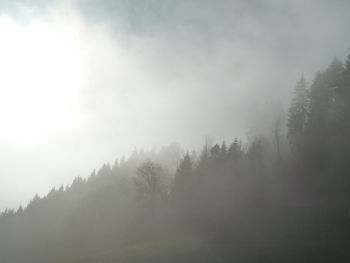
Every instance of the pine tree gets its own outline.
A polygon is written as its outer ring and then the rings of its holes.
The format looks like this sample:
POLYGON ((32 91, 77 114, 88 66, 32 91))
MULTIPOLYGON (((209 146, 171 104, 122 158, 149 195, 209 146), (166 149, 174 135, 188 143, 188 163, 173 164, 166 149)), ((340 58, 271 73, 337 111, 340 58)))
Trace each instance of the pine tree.
POLYGON ((305 129, 305 141, 302 141, 304 148, 304 159, 312 169, 323 170, 327 168, 331 159, 331 150, 334 146, 334 140, 337 136, 335 131, 339 130, 338 125, 340 123, 338 119, 339 106, 341 102, 336 94, 340 91, 338 87, 341 85, 341 79, 344 69, 341 62, 336 59, 335 58, 328 68, 323 72, 318 72, 310 88, 309 97, 309 110, 307 122, 305 129))
POLYGON ((350 115, 350 54, 349 54, 346 61, 345 60, 345 65, 344 69, 342 82, 338 90, 336 91, 338 91, 337 96, 338 94, 339 99, 342 103, 344 117, 345 121, 347 120, 350 115))
POLYGON ((235 162, 239 160, 243 154, 243 151, 241 146, 236 136, 234 140, 234 141, 230 146, 228 153, 231 159, 235 162))
POLYGON ((187 153, 181 161, 178 168, 176 172, 176 175, 174 181, 174 186, 173 193, 175 197, 175 198, 179 198, 181 196, 187 196, 189 188, 191 185, 190 181, 191 181, 193 166, 192 161, 189 154, 187 153))
POLYGON ((308 105, 309 107, 308 99, 308 95, 307 84, 303 75, 298 82, 295 88, 294 98, 293 96, 292 102, 289 108, 288 123, 287 122, 288 130, 288 138, 292 147, 294 151, 299 151, 301 146, 303 143, 303 138, 306 124, 308 116, 308 105))

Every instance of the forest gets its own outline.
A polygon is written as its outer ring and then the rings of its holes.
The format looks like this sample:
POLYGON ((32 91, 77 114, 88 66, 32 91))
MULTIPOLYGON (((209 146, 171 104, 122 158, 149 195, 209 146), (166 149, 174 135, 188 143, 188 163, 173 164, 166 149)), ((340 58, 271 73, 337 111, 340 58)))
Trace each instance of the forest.
POLYGON ((86 177, 77 177, 70 185, 52 189, 46 196, 40 197, 36 195, 27 206, 3 211, 0 217, 0 262, 9 263, 60 263, 164 262, 349 262, 350 258, 350 158, 350 54, 344 62, 334 59, 327 68, 319 71, 310 82, 303 75, 296 83, 290 104, 285 115, 276 112, 276 117, 263 134, 252 128, 247 139, 237 137, 234 141, 216 143, 209 139, 205 141, 201 151, 185 150, 175 142, 158 150, 136 150, 127 158, 121 158, 113 164, 106 164, 86 177))

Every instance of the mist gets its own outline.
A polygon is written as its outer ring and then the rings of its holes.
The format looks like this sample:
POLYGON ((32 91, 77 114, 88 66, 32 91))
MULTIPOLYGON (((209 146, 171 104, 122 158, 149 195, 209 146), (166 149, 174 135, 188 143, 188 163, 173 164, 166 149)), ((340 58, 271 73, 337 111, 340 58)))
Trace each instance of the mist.
MULTIPOLYGON (((80 177, 88 189, 89 181, 96 174, 114 176, 121 173, 123 179, 105 179, 112 184, 118 182, 118 197, 125 198, 126 214, 136 216, 145 212, 134 208, 133 197, 137 199, 143 185, 137 183, 138 173, 164 174, 160 196, 159 206, 164 231, 177 232, 168 226, 168 210, 176 214, 174 218, 186 221, 190 230, 194 226, 173 211, 183 212, 189 209, 173 190, 181 164, 190 159, 195 174, 230 174, 231 160, 224 164, 214 158, 218 151, 224 151, 235 143, 242 156, 242 168, 232 168, 235 173, 250 176, 239 183, 248 192, 231 197, 251 200, 249 194, 259 196, 252 188, 268 189, 267 203, 281 194, 282 204, 302 205, 300 199, 318 206, 343 207, 343 201, 332 195, 318 196, 328 179, 319 179, 314 188, 311 174, 341 174, 348 169, 341 163, 337 169, 331 170, 346 157, 346 151, 337 140, 321 157, 316 154, 315 146, 323 140, 313 141, 309 134, 317 134, 318 128, 326 130, 338 119, 347 120, 337 107, 330 106, 331 122, 327 119, 325 128, 318 121, 316 111, 324 108, 309 106, 305 135, 295 135, 290 118, 297 85, 302 86, 310 93, 305 100, 318 99, 316 83, 331 83, 341 89, 348 84, 338 73, 346 70, 350 39, 348 32, 350 2, 341 0, 331 1, 239 1, 180 0, 110 1, 77 0, 35 1, 16 0, 0 2, 0 69, 3 73, 0 83, 0 211, 29 207, 36 194, 45 201, 51 192, 74 189, 72 183, 80 177), (258 180, 255 150, 264 152, 262 173, 270 174, 263 184, 258 180), (215 160, 205 171, 204 151, 215 160), (305 181, 294 178, 291 174, 310 174, 305 181), (329 167, 316 169, 319 164, 329 157, 329 167), (338 204, 321 203, 326 197, 338 204), (321 81, 316 77, 323 72, 326 77, 321 81), (283 179, 277 178, 284 168, 283 179), (301 190, 300 197, 295 191, 299 186, 301 190)), ((215 195, 230 179, 224 180, 210 188, 204 178, 203 191, 224 207, 230 207, 230 202, 215 195)), ((126 244, 146 237, 120 232, 131 240, 111 239, 126 244)), ((238 201, 246 216, 253 215, 247 210, 257 208, 250 203, 246 206, 238 201)), ((335 101, 346 101, 346 92, 336 95, 329 93, 335 101)), ((197 233, 188 238, 197 245, 203 241, 197 233)), ((90 192, 82 189, 85 202, 93 198, 90 192)), ((326 141, 333 136, 346 139, 332 130, 329 137, 319 137, 326 141)), ((67 204, 76 198, 76 190, 70 190, 75 193, 63 200, 67 204)), ((335 190, 343 177, 336 179, 330 183, 335 190)), ((203 200, 189 195, 201 209, 203 200)), ((271 213, 282 217, 280 210, 271 208, 271 213)), ((96 230, 102 236, 104 229, 97 224, 96 230)), ((122 217, 119 228, 123 228, 126 219, 122 217)), ((339 124, 334 130, 348 129, 339 124)), ((187 195, 187 190, 180 189, 180 195, 187 195)), ((94 247, 103 247, 103 240, 94 247)), ((230 216, 239 212, 229 210, 230 216)), ((142 224, 135 219, 135 226, 142 224)), ((109 219, 118 217, 114 213, 109 219)), ((214 207, 208 214, 215 213, 214 207)))
MULTIPOLYGON (((306 4, 301 1, 289 1, 283 4, 272 1, 254 1, 247 3, 240 1, 223 1, 215 4, 210 1, 161 1, 146 1, 142 3, 130 1, 38 1, 34 3, 23 1, 4 1, 0 14, 25 31, 32 23, 40 23, 59 32, 59 37, 65 38, 73 51, 79 54, 82 65, 79 71, 79 83, 76 94, 63 94, 71 100, 65 119, 69 121, 60 125, 60 131, 49 131, 38 138, 27 138, 23 135, 30 124, 20 125, 20 137, 9 142, 6 137, 1 140, 1 208, 10 207, 25 203, 37 192, 44 194, 54 185, 69 183, 76 175, 84 176, 103 162, 112 162, 123 155, 129 155, 135 147, 151 148, 168 144, 174 140, 187 148, 199 148, 207 136, 212 136, 218 141, 231 140, 236 136, 244 137, 250 123, 247 112, 257 104, 276 101, 286 105, 290 101, 292 84, 302 74, 310 78, 319 68, 323 67, 334 57, 344 57, 348 49, 349 37, 344 32, 349 21, 347 1, 325 2, 316 1, 306 4)), ((2 93, 6 93, 6 86, 2 86, 2 93)))

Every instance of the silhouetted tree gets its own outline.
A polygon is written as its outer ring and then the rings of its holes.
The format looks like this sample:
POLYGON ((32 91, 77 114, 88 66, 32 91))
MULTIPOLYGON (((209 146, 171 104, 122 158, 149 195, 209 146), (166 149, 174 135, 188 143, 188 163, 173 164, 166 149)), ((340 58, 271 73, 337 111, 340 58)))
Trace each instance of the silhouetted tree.
POLYGON ((162 197, 165 193, 161 180, 161 173, 162 169, 160 165, 150 161, 147 161, 139 166, 137 170, 137 176, 135 180, 135 185, 138 193, 144 195, 148 199, 151 210, 154 211, 157 198, 162 197))
POLYGON ((294 94, 291 104, 289 108, 288 123, 287 122, 288 130, 288 138, 290 142, 293 149, 297 152, 296 154, 300 153, 302 147, 305 141, 305 129, 308 116, 309 103, 308 102, 308 95, 307 84, 303 75, 295 87, 294 94))
POLYGON ((173 194, 176 199, 181 199, 181 201, 183 201, 189 198, 189 195, 191 191, 191 187, 193 187, 192 182, 192 178, 193 168, 192 161, 188 153, 187 153, 182 160, 181 160, 175 175, 174 183, 173 194))
POLYGON ((234 141, 230 146, 228 153, 233 162, 235 162, 239 160, 242 156, 244 152, 243 151, 242 147, 237 138, 236 136, 234 140, 234 141))
POLYGON ((306 145, 305 154, 306 154, 305 158, 311 167, 319 169, 325 169, 329 163, 331 154, 329 150, 333 140, 334 115, 337 102, 336 99, 336 90, 340 83, 340 78, 343 73, 343 66, 336 58, 325 71, 317 74, 310 88, 310 98, 309 117, 307 123, 305 132, 307 141, 302 143, 306 145))

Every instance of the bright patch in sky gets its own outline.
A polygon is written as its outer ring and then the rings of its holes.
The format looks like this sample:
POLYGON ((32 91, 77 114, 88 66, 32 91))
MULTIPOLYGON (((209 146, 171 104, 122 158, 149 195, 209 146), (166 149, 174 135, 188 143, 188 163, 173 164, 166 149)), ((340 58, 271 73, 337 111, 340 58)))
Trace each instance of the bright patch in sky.
POLYGON ((0 141, 29 142, 66 130, 75 122, 73 115, 74 104, 78 97, 77 94, 81 85, 82 64, 81 54, 74 46, 71 40, 62 28, 34 21, 24 26, 17 24, 11 19, 7 17, 0 17, 0 123, 0 141))

